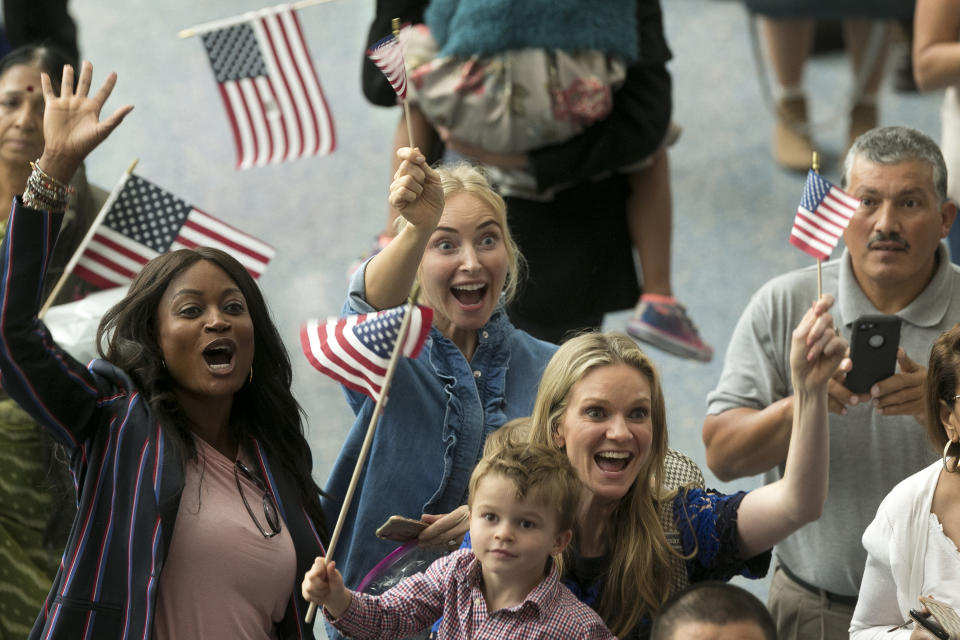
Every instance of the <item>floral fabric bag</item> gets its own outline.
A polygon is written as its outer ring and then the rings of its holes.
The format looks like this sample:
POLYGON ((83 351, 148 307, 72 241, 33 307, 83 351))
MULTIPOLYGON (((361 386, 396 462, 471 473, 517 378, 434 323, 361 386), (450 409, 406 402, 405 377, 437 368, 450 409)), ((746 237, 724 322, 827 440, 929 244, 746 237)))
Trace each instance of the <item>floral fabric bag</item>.
POLYGON ((437 57, 437 46, 425 24, 404 30, 402 37, 408 74, 408 99, 422 110, 431 123, 448 128, 454 138, 496 153, 519 153, 565 141, 582 132, 584 128, 608 115, 612 107, 612 92, 625 80, 626 64, 618 58, 591 50, 573 52, 539 49, 510 50, 499 54, 468 57, 437 57))

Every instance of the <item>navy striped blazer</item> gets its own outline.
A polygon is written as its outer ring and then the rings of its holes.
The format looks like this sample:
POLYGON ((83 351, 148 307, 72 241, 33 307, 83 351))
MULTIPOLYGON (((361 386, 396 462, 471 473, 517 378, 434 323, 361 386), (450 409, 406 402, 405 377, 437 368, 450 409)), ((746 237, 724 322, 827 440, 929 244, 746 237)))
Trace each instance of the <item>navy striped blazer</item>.
MULTIPOLYGON (((0 253, 0 377, 4 390, 69 450, 80 507, 55 580, 29 638, 34 639, 145 639, 151 636, 158 583, 175 524, 185 474, 179 456, 127 375, 106 361, 95 359, 88 369, 58 347, 36 315, 41 301, 42 280, 60 225, 60 216, 28 209, 16 197, 0 253)), ((277 502, 296 549, 297 577, 279 633, 281 638, 313 638, 312 626, 302 622, 307 608, 300 594, 299 580, 323 550, 317 532, 299 501, 294 479, 253 440, 249 445, 277 502)))

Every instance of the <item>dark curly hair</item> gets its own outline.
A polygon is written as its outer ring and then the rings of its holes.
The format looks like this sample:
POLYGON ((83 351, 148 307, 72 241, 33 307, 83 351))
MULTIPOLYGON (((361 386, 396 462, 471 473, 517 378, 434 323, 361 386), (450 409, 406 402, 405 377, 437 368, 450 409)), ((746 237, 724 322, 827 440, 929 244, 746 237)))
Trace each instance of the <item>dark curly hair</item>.
POLYGON ((214 248, 200 247, 169 252, 148 262, 130 286, 128 294, 102 317, 97 334, 98 350, 103 357, 129 374, 164 430, 184 457, 196 459, 196 451, 186 417, 174 393, 174 381, 165 367, 158 341, 157 312, 161 299, 171 282, 184 271, 201 260, 206 260, 221 268, 236 284, 245 298, 254 329, 254 378, 234 394, 230 421, 234 436, 241 442, 251 436, 257 439, 272 458, 281 462, 298 487, 301 503, 314 522, 323 541, 327 540, 327 529, 319 501, 321 491, 312 477, 312 456, 303 431, 303 411, 291 393, 292 373, 291 362, 259 288, 245 268, 229 254, 214 248))
POLYGON ((940 335, 932 346, 924 385, 926 422, 925 426, 928 437, 935 451, 939 454, 949 440, 941 421, 941 407, 943 402, 952 410, 957 406, 954 397, 957 393, 960 368, 960 323, 940 335))

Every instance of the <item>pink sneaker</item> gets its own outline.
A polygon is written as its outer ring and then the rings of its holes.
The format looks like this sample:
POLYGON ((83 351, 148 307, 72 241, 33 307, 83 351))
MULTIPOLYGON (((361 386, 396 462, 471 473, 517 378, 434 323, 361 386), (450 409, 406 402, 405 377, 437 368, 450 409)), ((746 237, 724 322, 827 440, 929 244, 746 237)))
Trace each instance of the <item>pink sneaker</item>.
POLYGON ((700 338, 697 328, 687 315, 684 307, 672 298, 653 294, 645 294, 640 298, 626 329, 628 334, 639 340, 652 345, 678 357, 707 362, 712 361, 713 349, 700 338))

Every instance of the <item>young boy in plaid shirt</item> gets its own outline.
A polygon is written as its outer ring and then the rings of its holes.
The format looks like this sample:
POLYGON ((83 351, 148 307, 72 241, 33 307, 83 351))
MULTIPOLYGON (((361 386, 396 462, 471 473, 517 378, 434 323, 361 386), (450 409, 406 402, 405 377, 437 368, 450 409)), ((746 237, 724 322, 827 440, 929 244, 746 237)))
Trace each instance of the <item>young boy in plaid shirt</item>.
POLYGON ((564 453, 541 445, 507 443, 484 456, 474 471, 469 485, 470 533, 473 549, 462 549, 435 561, 425 572, 409 577, 379 597, 347 590, 334 564, 319 557, 304 579, 302 587, 304 598, 323 606, 326 617, 342 634, 355 639, 399 638, 428 629, 442 615, 436 638, 498 640, 564 638, 588 640, 616 640, 596 613, 577 599, 559 580, 558 568, 552 557, 558 557, 572 538, 572 528, 582 486, 564 453))

